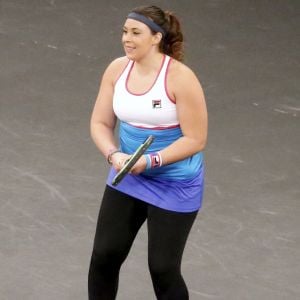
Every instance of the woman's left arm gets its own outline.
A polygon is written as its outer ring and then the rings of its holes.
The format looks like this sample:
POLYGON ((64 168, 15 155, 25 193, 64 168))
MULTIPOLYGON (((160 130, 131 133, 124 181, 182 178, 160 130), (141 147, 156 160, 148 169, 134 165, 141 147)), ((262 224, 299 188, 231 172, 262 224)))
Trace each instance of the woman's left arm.
MULTIPOLYGON (((183 134, 183 136, 165 148, 159 151, 162 159, 162 165, 170 164, 184 159, 198 152, 203 150, 206 144, 207 136, 207 110, 203 91, 200 83, 195 74, 187 67, 179 62, 175 62, 174 65, 171 64, 167 80, 168 92, 176 102, 176 106, 179 123, 183 134)), ((144 171, 146 166, 146 159, 143 155, 131 170, 131 173, 138 174, 144 171)))
POLYGON ((163 165, 172 163, 186 158, 204 149, 206 144, 208 123, 207 110, 204 94, 200 83, 193 71, 186 66, 177 62, 170 69, 168 79, 168 91, 176 100, 176 105, 179 123, 183 134, 183 136, 160 152, 162 159, 163 165))

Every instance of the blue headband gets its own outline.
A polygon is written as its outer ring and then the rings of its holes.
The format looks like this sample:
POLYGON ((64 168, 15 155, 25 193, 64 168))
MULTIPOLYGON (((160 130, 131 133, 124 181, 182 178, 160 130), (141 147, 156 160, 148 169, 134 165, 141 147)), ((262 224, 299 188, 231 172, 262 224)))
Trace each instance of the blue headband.
POLYGON ((132 12, 126 17, 128 18, 136 20, 141 22, 148 26, 151 29, 155 32, 160 32, 164 36, 166 32, 165 31, 164 29, 150 19, 141 14, 135 13, 136 12, 132 12))

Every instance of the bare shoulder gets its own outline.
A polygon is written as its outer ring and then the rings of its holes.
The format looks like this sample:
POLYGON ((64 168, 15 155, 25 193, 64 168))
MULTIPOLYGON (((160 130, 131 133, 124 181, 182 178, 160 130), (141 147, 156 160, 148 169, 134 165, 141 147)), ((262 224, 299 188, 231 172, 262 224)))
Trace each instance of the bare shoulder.
POLYGON ((192 69, 183 63, 173 59, 172 60, 169 67, 167 83, 169 93, 176 101, 182 99, 186 99, 191 95, 203 95, 203 91, 202 87, 198 78, 192 69))
POLYGON ((186 65, 185 64, 174 59, 172 59, 171 63, 170 63, 168 76, 169 76, 171 82, 175 84, 183 83, 188 82, 191 80, 195 81, 199 81, 197 77, 191 68, 186 65))
POLYGON ((129 60, 125 55, 124 57, 120 57, 113 60, 108 66, 105 71, 104 76, 108 79, 112 81, 114 83, 121 74, 127 65, 129 61, 129 60))

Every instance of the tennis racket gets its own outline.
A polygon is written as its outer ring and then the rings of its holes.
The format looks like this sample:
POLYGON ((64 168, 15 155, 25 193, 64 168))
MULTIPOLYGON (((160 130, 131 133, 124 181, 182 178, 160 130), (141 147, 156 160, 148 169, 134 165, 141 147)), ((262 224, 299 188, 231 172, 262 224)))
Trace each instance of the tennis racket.
POLYGON ((112 181, 112 185, 115 186, 121 182, 121 181, 128 173, 133 166, 138 160, 145 152, 149 147, 152 143, 154 139, 154 136, 150 135, 136 150, 133 154, 125 163, 118 173, 115 176, 112 181))

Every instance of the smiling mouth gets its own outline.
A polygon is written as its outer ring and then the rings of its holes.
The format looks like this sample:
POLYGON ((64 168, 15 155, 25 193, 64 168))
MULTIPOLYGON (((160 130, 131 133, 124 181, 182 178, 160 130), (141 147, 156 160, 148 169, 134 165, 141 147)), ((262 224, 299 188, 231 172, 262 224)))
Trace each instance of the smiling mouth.
POLYGON ((128 46, 124 45, 125 50, 129 52, 130 52, 136 49, 135 47, 128 46))

